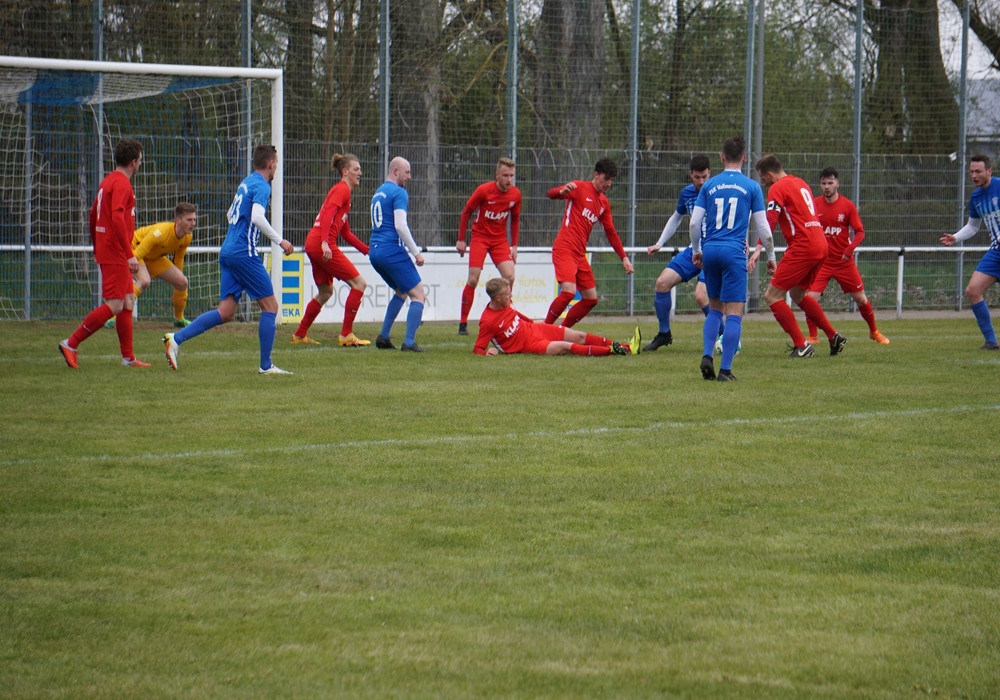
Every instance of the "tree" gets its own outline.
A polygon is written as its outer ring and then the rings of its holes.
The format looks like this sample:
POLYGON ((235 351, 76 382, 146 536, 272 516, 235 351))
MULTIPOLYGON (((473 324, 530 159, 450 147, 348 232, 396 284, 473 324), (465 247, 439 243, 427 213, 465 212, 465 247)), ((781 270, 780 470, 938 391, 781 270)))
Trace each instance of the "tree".
POLYGON ((605 65, 605 29, 604 4, 599 0, 544 0, 537 26, 529 64, 534 76, 535 91, 532 100, 536 121, 533 145, 539 148, 597 148, 600 144, 601 120, 605 65))
POLYGON ((421 243, 437 245, 440 241, 439 181, 440 177, 442 54, 441 38, 442 24, 442 6, 438 0, 396 0, 390 9, 392 45, 390 139, 399 151, 391 154, 406 157, 412 165, 411 200, 420 203, 412 207, 410 219, 421 243))
POLYGON ((874 82, 867 94, 868 148, 889 153, 949 153, 958 146, 959 117, 957 102, 945 69, 941 53, 936 0, 881 0, 880 6, 866 5, 865 15, 878 51, 874 82))
MULTIPOLYGON (((970 0, 970 27, 994 58, 992 66, 996 71, 1000 72, 1000 7, 994 3, 988 3, 982 0, 970 0)), ((965 0, 952 0, 953 4, 962 12, 965 0)))

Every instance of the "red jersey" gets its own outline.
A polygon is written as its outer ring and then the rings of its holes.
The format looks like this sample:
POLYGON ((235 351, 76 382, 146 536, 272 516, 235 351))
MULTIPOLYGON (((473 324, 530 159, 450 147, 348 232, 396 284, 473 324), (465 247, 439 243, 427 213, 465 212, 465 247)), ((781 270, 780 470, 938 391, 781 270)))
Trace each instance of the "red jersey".
POLYGON ((519 238, 519 221, 522 197, 517 187, 511 186, 506 192, 502 192, 494 180, 480 185, 473 193, 462 210, 459 224, 458 241, 465 241, 470 216, 479 209, 472 223, 472 234, 507 240, 507 221, 510 220, 510 234, 511 246, 517 247, 519 238))
POLYGON ((96 262, 100 264, 126 264, 133 255, 131 243, 134 234, 136 201, 130 179, 122 172, 115 170, 101 181, 97 195, 90 211, 89 224, 96 262))
POLYGON ((821 250, 824 256, 826 252, 826 246, 821 225, 816 217, 811 190, 805 181, 792 175, 786 175, 770 186, 767 195, 767 220, 773 232, 779 224, 789 250, 817 253, 821 250))
POLYGON ((856 206, 844 196, 838 194, 838 198, 832 203, 827 202, 825 198, 821 197, 815 200, 816 215, 825 233, 828 246, 828 258, 838 260, 844 257, 852 257, 856 248, 861 244, 865 234, 856 206), (849 234, 853 228, 853 238, 849 234))
POLYGON ((322 242, 326 242, 331 248, 337 247, 338 236, 367 256, 370 247, 364 243, 351 232, 348 219, 351 203, 351 191, 347 183, 342 180, 336 184, 330 189, 309 233, 306 240, 306 245, 319 247, 322 242))
POLYGON ((584 255, 592 228, 599 221, 603 225, 608 242, 621 259, 628 257, 619 236, 614 228, 609 201, 604 194, 597 193, 592 181, 574 181, 576 188, 564 194, 560 192, 563 186, 554 187, 548 191, 547 196, 551 199, 567 199, 567 203, 559 232, 552 247, 564 246, 580 255, 584 255))
POLYGON ((485 355, 488 346, 492 340, 503 353, 519 353, 532 335, 533 320, 517 311, 510 305, 500 310, 494 310, 488 304, 480 319, 479 330, 473 351, 476 355, 485 355))

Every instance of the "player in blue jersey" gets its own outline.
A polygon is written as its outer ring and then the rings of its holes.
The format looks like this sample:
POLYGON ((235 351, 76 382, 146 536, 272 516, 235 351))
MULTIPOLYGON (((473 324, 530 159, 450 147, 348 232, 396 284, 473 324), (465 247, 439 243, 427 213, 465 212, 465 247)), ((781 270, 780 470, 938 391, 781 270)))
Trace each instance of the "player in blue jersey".
MULTIPOLYGON (((642 350, 647 351, 654 351, 658 348, 672 344, 672 335, 670 325, 670 316, 672 305, 671 290, 680 283, 689 281, 697 275, 698 279, 695 290, 695 301, 707 317, 709 309, 703 271, 693 264, 691 257, 691 248, 687 247, 675 256, 664 269, 656 280, 655 287, 654 307, 659 323, 658 333, 642 350)), ((679 228, 685 215, 690 215, 699 191, 711 174, 709 158, 704 155, 696 155, 690 160, 689 175, 692 184, 686 186, 680 194, 676 209, 667 222, 657 242, 647 248, 647 254, 651 256, 661 249, 679 228)))
POLYGON ((946 246, 951 246, 960 241, 971 238, 978 230, 981 222, 985 222, 990 238, 990 246, 973 273, 965 291, 978 324, 985 340, 982 350, 1000 350, 998 341, 984 296, 987 290, 1000 279, 1000 179, 993 179, 991 161, 986 155, 976 154, 970 158, 969 174, 976 187, 970 197, 968 223, 954 234, 946 234, 939 240, 946 246))
POLYGON ((416 267, 424 265, 424 259, 407 225, 408 194, 405 187, 411 178, 411 165, 405 158, 397 157, 390 162, 386 180, 376 191, 372 198, 370 211, 372 224, 369 258, 374 269, 395 293, 388 303, 381 331, 376 340, 377 349, 395 349, 391 339, 392 326, 408 296, 410 303, 406 318, 406 329, 401 351, 425 352, 416 342, 416 333, 421 323, 425 300, 425 294, 422 281, 416 267))
POLYGON ((258 370, 259 374, 292 374, 273 365, 271 358, 275 335, 277 314, 279 307, 269 275, 256 249, 262 232, 272 242, 280 246, 286 256, 293 252, 292 244, 275 231, 265 216, 271 193, 270 183, 277 168, 277 149, 271 145, 259 145, 254 149, 252 160, 254 172, 242 181, 227 213, 228 231, 220 252, 220 302, 217 309, 203 313, 186 327, 177 332, 165 335, 163 339, 167 359, 171 368, 176 370, 178 346, 216 326, 232 321, 235 316, 240 298, 244 291, 257 302, 261 310, 258 332, 260 351, 260 362, 258 370))
POLYGON ((725 168, 722 173, 708 180, 700 190, 691 214, 690 227, 693 263, 704 270, 710 309, 705 321, 703 332, 704 351, 700 367, 704 380, 716 380, 712 352, 718 336, 719 326, 725 314, 722 344, 723 351, 717 381, 732 381, 736 379, 730 370, 740 341, 742 321, 747 294, 748 264, 748 230, 752 219, 768 256, 767 271, 772 274, 777 267, 770 227, 767 223, 763 194, 760 185, 743 174, 740 169, 746 158, 746 146, 743 138, 737 136, 727 140, 720 155, 725 168))

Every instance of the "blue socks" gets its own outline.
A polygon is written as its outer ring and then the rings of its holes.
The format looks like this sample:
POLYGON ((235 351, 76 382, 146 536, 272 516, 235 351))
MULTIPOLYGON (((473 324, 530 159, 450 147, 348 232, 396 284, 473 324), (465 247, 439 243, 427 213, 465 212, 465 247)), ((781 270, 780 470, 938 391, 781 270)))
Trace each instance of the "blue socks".
POLYGON ((174 333, 174 340, 178 345, 205 332, 210 329, 223 323, 222 318, 217 309, 213 309, 200 315, 187 326, 174 333))
POLYGON ((997 344, 997 337, 995 333, 988 307, 984 299, 971 307, 981 331, 987 343, 993 344, 997 344))
POLYGON ((390 338, 391 334, 392 326, 404 304, 405 298, 394 294, 388 302, 380 335, 386 338, 390 338))
POLYGON ((734 358, 740 344, 742 325, 742 317, 735 315, 729 315, 725 320, 722 343, 723 350, 720 365, 720 369, 725 370, 731 370, 734 358))
POLYGON ((271 357, 276 331, 276 314, 272 312, 262 312, 259 322, 258 331, 260 350, 260 368, 267 370, 273 365, 271 357))
POLYGON ((702 355, 713 356, 715 344, 719 336, 719 330, 720 326, 723 322, 722 312, 718 310, 710 310, 703 325, 703 343, 704 351, 702 355))
POLYGON ((417 331, 421 323, 424 304, 420 302, 411 301, 407 314, 404 344, 411 346, 415 344, 415 339, 417 331))
POLYGON ((659 333, 665 333, 670 332, 670 313, 672 306, 672 299, 671 292, 662 292, 656 291, 654 298, 654 308, 659 324, 659 333))

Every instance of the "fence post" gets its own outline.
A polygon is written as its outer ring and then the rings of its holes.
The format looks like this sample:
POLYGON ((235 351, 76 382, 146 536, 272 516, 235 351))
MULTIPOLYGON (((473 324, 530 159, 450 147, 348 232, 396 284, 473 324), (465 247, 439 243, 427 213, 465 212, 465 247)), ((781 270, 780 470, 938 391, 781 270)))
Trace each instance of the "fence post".
MULTIPOLYGON (((628 247, 636 246, 637 178, 639 86, 640 0, 632 0, 632 38, 630 93, 629 158, 630 164, 628 206, 628 247)), ((635 274, 627 276, 626 315, 630 316, 634 315, 635 299, 635 274)))
POLYGON ((379 29, 380 41, 379 67, 380 75, 380 132, 381 171, 379 175, 379 181, 384 180, 388 174, 389 152, 390 77, 391 52, 390 47, 390 0, 381 0, 380 25, 379 29))
MULTIPOLYGON (((968 55, 969 51, 968 40, 970 13, 969 1, 964 0, 962 10, 962 52, 960 74, 959 114, 959 141, 957 153, 960 166, 959 171, 959 183, 957 208, 956 231, 963 226, 963 219, 967 162, 966 146, 968 102, 967 98, 968 64, 968 55)), ((956 310, 961 310, 963 299, 964 253, 959 251, 956 261, 956 310)), ((964 247, 964 242, 960 241, 958 245, 964 247)))
POLYGON ((508 126, 507 131, 508 155, 516 161, 517 143, 518 80, 519 31, 518 18, 518 0, 508 0, 508 69, 507 112, 508 126))
POLYGON ((862 133, 862 73, 864 22, 864 3, 857 2, 855 34, 854 93, 855 106, 853 128, 853 149, 854 171, 852 190, 852 198, 857 207, 861 207, 860 197, 862 133))

